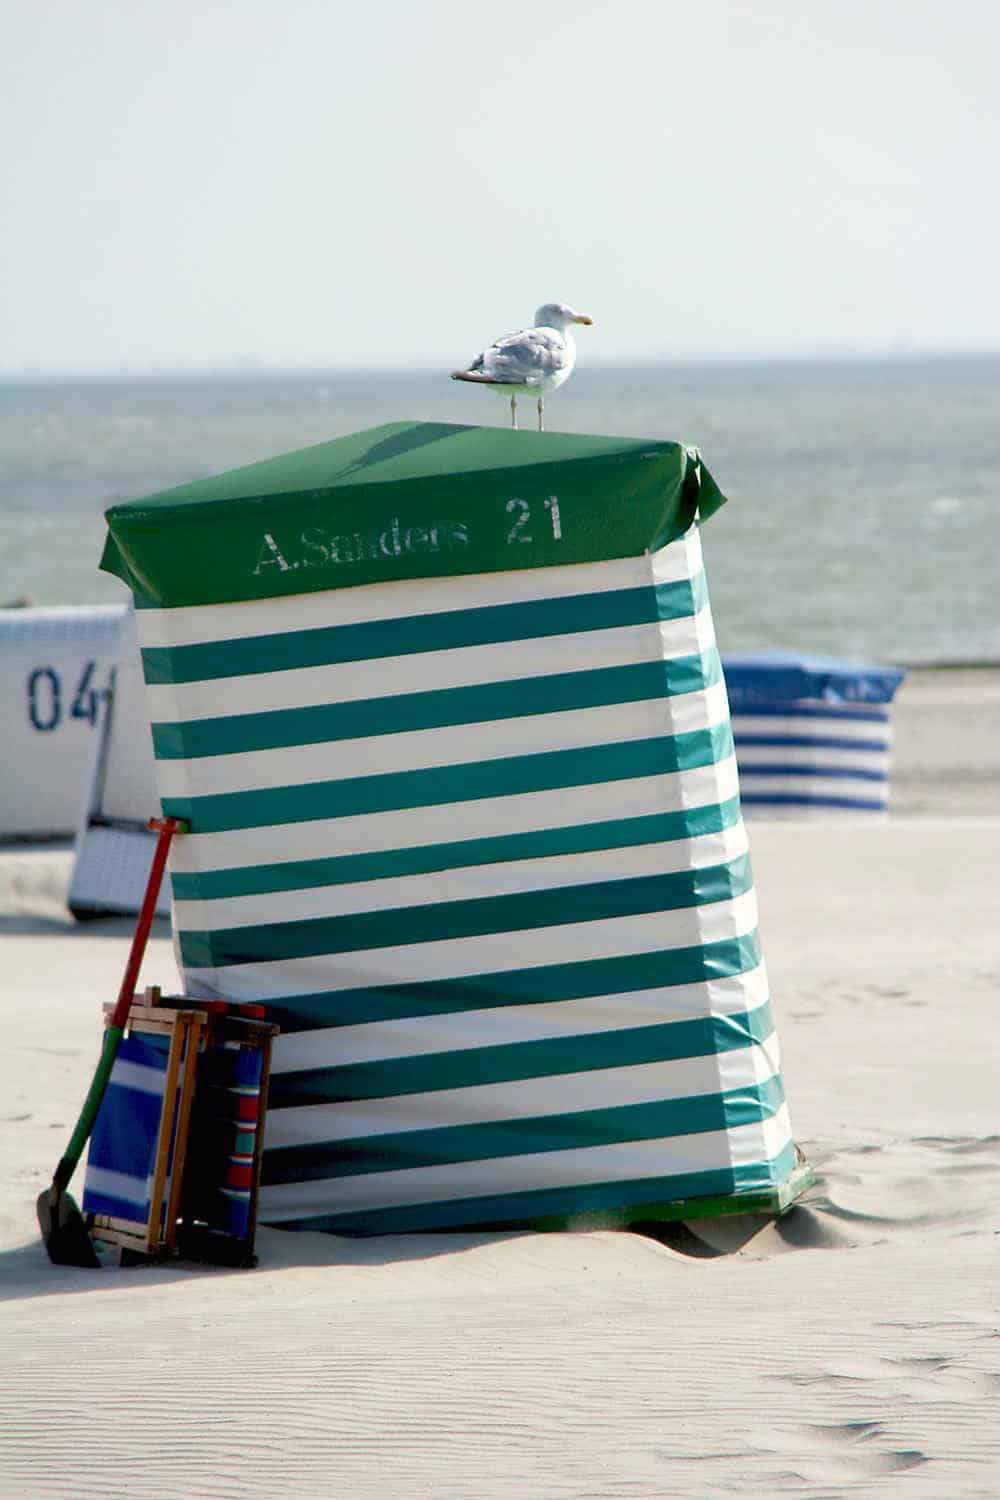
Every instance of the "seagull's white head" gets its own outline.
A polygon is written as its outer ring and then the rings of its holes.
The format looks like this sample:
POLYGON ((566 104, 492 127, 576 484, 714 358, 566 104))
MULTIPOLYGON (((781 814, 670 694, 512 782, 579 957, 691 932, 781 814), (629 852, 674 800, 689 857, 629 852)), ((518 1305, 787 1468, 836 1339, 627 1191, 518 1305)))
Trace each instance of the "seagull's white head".
POLYGON ((566 304, 555 302, 545 304, 539 307, 535 314, 534 326, 554 328, 562 332, 571 324, 592 325, 592 318, 579 314, 566 304))

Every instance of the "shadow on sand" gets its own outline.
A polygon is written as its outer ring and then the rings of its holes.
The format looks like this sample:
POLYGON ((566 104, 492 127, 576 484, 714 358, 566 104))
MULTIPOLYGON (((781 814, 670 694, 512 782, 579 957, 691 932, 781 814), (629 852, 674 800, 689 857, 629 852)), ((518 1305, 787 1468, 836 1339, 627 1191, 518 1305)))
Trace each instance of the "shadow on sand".
MULTIPOLYGON (((37 911, 7 912, 0 914, 0 936, 79 936, 117 938, 130 940, 135 930, 136 916, 118 916, 96 917, 79 922, 68 910, 54 909, 46 912, 37 911)), ((150 937, 170 939, 172 931, 169 916, 159 916, 154 919, 150 937)))
MULTIPOLYGON (((529 1230, 475 1233, 452 1231, 357 1238, 321 1233, 262 1228, 257 1237, 258 1266, 251 1270, 212 1266, 182 1259, 120 1268, 116 1255, 108 1253, 99 1271, 54 1266, 48 1261, 41 1239, 0 1253, 0 1300, 115 1290, 135 1281, 143 1285, 176 1284, 186 1278, 232 1276, 240 1278, 302 1267, 375 1267, 412 1262, 498 1244, 535 1234, 529 1230)), ((852 1241, 814 1209, 799 1204, 778 1220, 762 1215, 741 1215, 709 1220, 636 1225, 615 1233, 634 1234, 653 1240, 675 1254, 686 1258, 713 1259, 742 1254, 761 1259, 796 1250, 847 1248, 852 1241)))
POLYGON ((172 1284, 191 1278, 224 1276, 242 1278, 300 1267, 376 1267, 428 1259, 524 1237, 525 1231, 502 1233, 469 1233, 451 1232, 354 1238, 312 1232, 297 1232, 265 1228, 258 1231, 256 1247, 259 1265, 252 1269, 236 1269, 180 1260, 120 1267, 116 1254, 107 1254, 100 1269, 88 1270, 52 1265, 40 1239, 0 1252, 0 1303, 21 1298, 119 1290, 132 1281, 144 1286, 172 1284))

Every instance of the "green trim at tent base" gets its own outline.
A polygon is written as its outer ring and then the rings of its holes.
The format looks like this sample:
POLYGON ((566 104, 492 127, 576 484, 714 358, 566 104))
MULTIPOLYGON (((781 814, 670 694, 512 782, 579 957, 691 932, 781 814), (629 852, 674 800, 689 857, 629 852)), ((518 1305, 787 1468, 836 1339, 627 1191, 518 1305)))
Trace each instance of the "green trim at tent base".
MULTIPOLYGON (((642 1225, 742 1215, 781 1216, 788 1212, 816 1181, 814 1169, 794 1143, 785 1152, 795 1163, 778 1184, 727 1193, 694 1194, 674 1199, 642 1199, 613 1206, 556 1213, 531 1213, 526 1204, 534 1195, 530 1192, 518 1195, 525 1211, 519 1213, 512 1202, 510 1212, 499 1214, 486 1208, 487 1199, 478 1213, 469 1200, 307 1216, 284 1222, 264 1217, 269 1227, 296 1232, 318 1231, 359 1238, 410 1233, 480 1233, 534 1231, 539 1232, 634 1229, 642 1225)), ((545 1197, 560 1196, 563 1190, 543 1193, 545 1197)))
POLYGON ((529 1227, 538 1230, 585 1230, 634 1228, 641 1224, 742 1215, 763 1215, 779 1217, 787 1213, 815 1182, 815 1171, 809 1162, 801 1157, 793 1171, 780 1185, 771 1188, 727 1195, 698 1196, 676 1201, 633 1205, 619 1211, 598 1211, 563 1217, 547 1217, 522 1226, 506 1224, 505 1228, 529 1227))

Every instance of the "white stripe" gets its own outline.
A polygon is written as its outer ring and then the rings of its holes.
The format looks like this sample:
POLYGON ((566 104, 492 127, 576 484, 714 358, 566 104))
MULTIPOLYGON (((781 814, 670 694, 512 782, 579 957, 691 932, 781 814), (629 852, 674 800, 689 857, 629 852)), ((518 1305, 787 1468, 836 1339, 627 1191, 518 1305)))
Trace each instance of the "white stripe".
POLYGON ((818 796, 869 801, 886 801, 889 795, 889 782, 882 781, 811 775, 806 773, 786 776, 755 776, 750 770, 739 777, 741 791, 746 797, 752 794, 767 795, 818 796))
POLYGON ((752 890, 737 898, 676 910, 579 923, 366 950, 350 953, 215 967, 185 967, 185 974, 195 993, 238 1001, 468 977, 487 973, 659 951, 724 941, 752 933, 757 925, 756 901, 752 890))
POLYGON ((504 572, 388 582, 240 603, 136 611, 137 628, 142 647, 211 643, 255 635, 277 634, 325 625, 358 623, 551 598, 561 598, 683 580, 702 570, 701 539, 696 528, 652 555, 504 572))
MULTIPOLYGON (((556 1116, 571 1116, 578 1112, 634 1106, 702 1095, 718 1096, 722 1092, 717 1054, 544 1076, 491 1084, 323 1104, 269 1109, 265 1129, 265 1150, 330 1143, 356 1138, 556 1116)), ((770 1079, 774 1072, 764 1048, 751 1044, 727 1055, 731 1087, 749 1089, 770 1079)))
POLYGON ((692 732, 726 721, 725 687, 720 681, 714 686, 667 698, 659 696, 633 702, 442 727, 216 756, 158 761, 157 774, 160 796, 201 796, 470 763, 607 744, 611 760, 615 744, 692 732))
MULTIPOLYGON (((844 702, 811 697, 786 698, 761 698, 754 702, 741 705, 740 712, 750 716, 765 705, 775 707, 782 705, 790 716, 798 717, 800 712, 809 709, 822 710, 823 719, 809 718, 812 724, 824 722, 839 725, 842 720, 848 722, 867 723, 869 731, 881 733, 891 717, 891 705, 887 703, 864 701, 844 702), (863 722, 859 715, 866 716, 863 722)), ((764 722, 775 722, 770 716, 761 715, 764 722)))
POLYGON ((834 769, 869 770, 885 773, 889 768, 889 756, 884 752, 824 748, 820 747, 754 746, 737 745, 737 759, 742 772, 745 768, 751 772, 755 766, 784 765, 800 767, 807 771, 815 767, 829 767, 834 769))
POLYGON ((162 1070, 118 1057, 115 1061, 109 1082, 114 1085, 162 1097, 165 1091, 166 1059, 162 1070))
POLYGON ((513 1044, 625 1030, 712 1015, 725 1015, 754 1009, 768 1000, 769 990, 764 963, 752 970, 716 980, 571 1000, 464 1011, 286 1033, 274 1039, 273 1075, 311 1067, 339 1066, 456 1051, 499 1044, 513 1044))
MULTIPOLYGON (((487 1195, 600 1184, 724 1169, 737 1162, 776 1158, 791 1142, 787 1114, 784 1108, 762 1126, 741 1126, 728 1130, 589 1148, 540 1153, 311 1182, 279 1184, 262 1188, 260 1202, 262 1221, 274 1223, 315 1215, 474 1198, 487 1195)), ((665 1181, 661 1193, 653 1192, 653 1197, 669 1198, 669 1181, 665 1181)))
POLYGON ((888 805, 868 806, 853 804, 832 806, 799 800, 786 803, 749 803, 744 810, 746 819, 755 824, 762 822, 781 821, 792 823, 821 821, 825 824, 840 822, 857 827, 860 818, 870 825, 885 824, 890 816, 888 805))
POLYGON ((174 907, 174 927, 179 930, 208 930, 398 909, 410 909, 439 902, 462 901, 658 875, 727 862, 747 852, 746 828, 739 823, 725 830, 691 839, 506 862, 411 876, 202 901, 176 901, 174 907))
MULTIPOLYGON (((716 1057, 720 1092, 726 1093, 743 1088, 746 1084, 746 1065, 742 1060, 744 1048, 719 1051, 716 1057)), ((758 1071, 758 1076, 754 1081, 759 1082, 766 1078, 781 1076, 781 1057, 777 1033, 773 1028, 761 1043, 754 1044, 754 1065, 758 1071)))
POLYGON ((733 798, 739 788, 735 755, 719 762, 681 772, 588 785, 383 812, 206 833, 192 833, 172 843, 170 860, 173 871, 187 873, 249 867, 344 855, 429 846, 454 840, 470 840, 539 831, 709 806, 733 798))
POLYGON ((708 651, 715 641, 711 612, 707 605, 695 615, 663 622, 613 627, 534 639, 516 640, 403 655, 174 684, 147 685, 147 703, 151 722, 193 721, 239 714, 296 709, 418 692, 426 692, 658 661, 708 651))
POLYGON ((98 1193, 105 1196, 119 1198, 141 1209, 148 1205, 152 1179, 150 1176, 139 1178, 112 1170, 97 1167, 88 1163, 85 1176, 85 1193, 89 1192, 98 1193))
POLYGON ((653 579, 656 584, 669 583, 692 577, 703 571, 703 556, 699 529, 694 525, 686 534, 650 555, 650 566, 653 579))
POLYGON ((730 1133, 733 1166, 748 1166, 764 1160, 772 1160, 792 1142, 789 1108, 785 1102, 772 1118, 740 1127, 730 1133))
MULTIPOLYGON (((648 556, 580 564, 426 579, 403 580, 327 590, 247 602, 136 611, 137 626, 142 647, 202 644, 257 635, 268 635, 332 625, 364 623, 553 598, 560 598, 650 585, 652 570, 648 556)), ((688 568, 674 544, 656 557, 671 553, 661 582, 688 577, 688 568)))
POLYGON ((797 716, 792 713, 778 717, 760 717, 733 709, 731 715, 734 732, 740 735, 779 736, 787 735, 812 739, 819 737, 881 742, 888 748, 892 739, 892 729, 889 723, 831 720, 797 716))

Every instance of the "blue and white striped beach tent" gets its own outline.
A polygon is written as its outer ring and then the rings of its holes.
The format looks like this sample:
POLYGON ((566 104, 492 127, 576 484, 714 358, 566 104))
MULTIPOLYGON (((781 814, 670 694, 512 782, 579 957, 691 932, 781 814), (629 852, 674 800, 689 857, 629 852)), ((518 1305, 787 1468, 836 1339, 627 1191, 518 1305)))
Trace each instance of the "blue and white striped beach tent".
POLYGON ((260 1216, 273 1224, 365 1234, 432 1228, 631 1221, 695 1211, 783 1208, 803 1187, 784 1097, 726 701, 703 569, 698 526, 723 500, 697 455, 675 444, 413 423, 380 428, 111 510, 105 563, 134 589, 163 810, 191 822, 171 852, 176 941, 188 993, 264 1003, 283 1031, 275 1044, 260 1216))
POLYGON ((906 673, 899 667, 851 662, 781 651, 754 654, 727 654, 723 661, 732 717, 743 806, 752 814, 883 813, 889 808, 892 700, 906 673))

